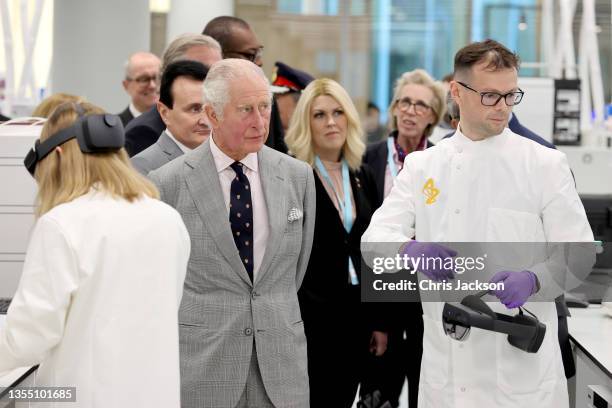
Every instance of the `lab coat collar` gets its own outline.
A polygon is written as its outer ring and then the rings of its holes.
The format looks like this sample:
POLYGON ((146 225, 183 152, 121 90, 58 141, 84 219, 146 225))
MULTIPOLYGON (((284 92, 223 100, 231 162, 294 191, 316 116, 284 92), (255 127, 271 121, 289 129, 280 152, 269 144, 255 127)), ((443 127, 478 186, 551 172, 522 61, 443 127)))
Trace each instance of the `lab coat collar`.
POLYGON ((465 149, 487 149, 491 148, 495 149, 500 148, 505 144, 511 132, 507 127, 500 134, 492 136, 480 141, 473 141, 462 133, 460 123, 454 135, 454 136, 449 139, 451 143, 458 147, 465 149))

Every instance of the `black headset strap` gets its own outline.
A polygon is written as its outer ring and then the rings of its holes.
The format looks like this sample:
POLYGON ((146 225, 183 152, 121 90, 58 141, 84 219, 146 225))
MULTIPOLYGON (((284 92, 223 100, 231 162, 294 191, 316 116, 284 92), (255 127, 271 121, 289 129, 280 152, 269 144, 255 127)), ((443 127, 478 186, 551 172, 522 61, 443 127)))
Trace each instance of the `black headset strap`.
POLYGON ((522 314, 523 310, 530 314, 531 316, 537 320, 538 320, 534 313, 533 313, 527 309, 523 306, 521 307, 519 307, 519 313, 522 314))
POLYGON ((77 136, 75 131, 77 126, 81 126, 81 118, 85 116, 85 112, 80 103, 73 103, 78 116, 77 121, 70 126, 56 133, 44 141, 36 144, 36 149, 37 159, 40 161, 50 153, 56 147, 77 136))

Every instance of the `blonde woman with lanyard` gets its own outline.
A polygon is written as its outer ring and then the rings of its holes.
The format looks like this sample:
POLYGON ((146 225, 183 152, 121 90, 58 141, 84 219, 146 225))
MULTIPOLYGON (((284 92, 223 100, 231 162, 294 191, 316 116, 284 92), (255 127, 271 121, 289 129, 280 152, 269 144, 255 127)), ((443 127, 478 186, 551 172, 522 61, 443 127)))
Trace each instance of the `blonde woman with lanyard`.
MULTIPOLYGON (((445 94, 441 83, 433 80, 427 72, 420 68, 403 74, 396 81, 392 103, 388 110, 392 131, 386 140, 369 145, 364 160, 373 170, 378 193, 381 200, 388 195, 398 174, 401 170, 406 156, 412 152, 426 149, 434 145, 427 139, 443 116, 445 108, 445 94)), ((364 373, 377 373, 363 379, 361 392, 366 394, 378 388, 393 406, 398 406, 401 392, 407 377, 409 390, 408 394, 409 408, 416 408, 419 382, 423 332, 422 311, 421 303, 397 303, 389 304, 389 309, 392 315, 393 324, 388 337, 388 351, 380 358, 371 359, 364 373)))
MULTIPOLYGON (((132 168, 125 150, 123 126, 117 116, 104 114, 101 109, 88 103, 71 103, 58 106, 43 127, 40 139, 26 157, 25 166, 38 183, 37 221, 31 236, 18 289, 8 310, 5 329, 0 331, 0 373, 19 367, 40 364, 35 380, 38 387, 75 387, 58 395, 69 407, 180 407, 180 389, 178 313, 190 249, 189 236, 180 216, 174 209, 158 200, 159 194, 155 186, 132 168)), ((37 407, 56 407, 55 403, 36 403, 37 407)))
POLYGON ((309 84, 303 92, 289 126, 286 141, 293 155, 313 166, 317 193, 315 231, 312 252, 304 281, 298 294, 307 341, 311 407, 328 406, 338 408, 351 407, 355 398, 362 364, 368 352, 380 355, 386 350, 385 323, 374 320, 382 317, 372 312, 367 304, 361 304, 360 291, 360 237, 367 227, 374 210, 379 204, 371 171, 360 163, 365 147, 362 139, 362 131, 356 110, 346 91, 332 79, 317 79, 309 84))

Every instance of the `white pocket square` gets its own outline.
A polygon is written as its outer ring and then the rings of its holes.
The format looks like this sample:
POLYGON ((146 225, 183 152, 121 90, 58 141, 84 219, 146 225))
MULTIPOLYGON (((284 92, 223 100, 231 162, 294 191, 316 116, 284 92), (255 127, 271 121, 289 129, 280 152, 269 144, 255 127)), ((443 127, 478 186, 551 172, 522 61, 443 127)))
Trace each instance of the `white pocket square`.
POLYGON ((288 222, 290 222, 290 223, 300 219, 303 217, 303 214, 301 210, 297 208, 292 208, 289 213, 288 216, 288 222))

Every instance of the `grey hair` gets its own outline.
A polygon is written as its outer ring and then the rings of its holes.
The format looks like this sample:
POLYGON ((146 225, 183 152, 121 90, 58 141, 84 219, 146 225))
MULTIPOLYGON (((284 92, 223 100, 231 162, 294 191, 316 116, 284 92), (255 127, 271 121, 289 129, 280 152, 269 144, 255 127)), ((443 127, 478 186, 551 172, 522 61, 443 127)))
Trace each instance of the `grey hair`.
POLYGON ((458 104, 456 102, 452 96, 450 90, 447 94, 447 99, 446 103, 447 113, 450 117, 450 119, 460 119, 460 112, 458 104))
POLYGON ((412 84, 422 85, 430 89, 433 94, 433 99, 431 103, 431 107, 433 111, 435 119, 434 123, 425 130, 426 136, 429 136, 433 130, 433 127, 437 125, 442 118, 445 112, 445 92, 443 86, 439 81, 435 81, 424 69, 416 69, 415 70, 403 73, 396 81, 394 89, 393 99, 388 109, 389 124, 389 128, 393 130, 397 130, 397 120, 393 112, 398 102, 399 97, 405 85, 412 84))
POLYGON ((133 60, 136 56, 141 55, 147 55, 150 57, 159 58, 154 54, 149 52, 143 51, 139 51, 130 55, 124 64, 125 75, 125 79, 129 79, 131 76, 131 72, 133 69, 133 60))
POLYGON ((267 88, 270 100, 272 100, 272 93, 263 70, 252 62, 242 59, 229 58, 216 62, 210 69, 203 84, 203 103, 212 107, 218 118, 222 120, 224 107, 229 103, 230 95, 230 86, 233 82, 237 83, 250 73, 261 77, 268 86, 267 88))
POLYGON ((185 59, 185 55, 190 48, 197 46, 203 46, 212 49, 217 49, 221 54, 221 47, 217 40, 207 35, 189 33, 187 34, 183 34, 174 39, 167 47, 162 57, 162 61, 161 72, 163 73, 168 65, 174 62, 185 59))

